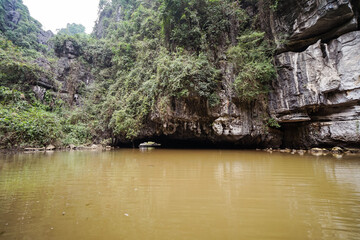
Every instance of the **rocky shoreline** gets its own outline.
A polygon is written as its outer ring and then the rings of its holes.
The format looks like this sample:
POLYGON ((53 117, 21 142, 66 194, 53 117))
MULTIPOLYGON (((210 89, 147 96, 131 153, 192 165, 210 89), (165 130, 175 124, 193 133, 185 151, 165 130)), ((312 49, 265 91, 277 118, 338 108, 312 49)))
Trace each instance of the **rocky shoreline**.
MULTIPOLYGON (((341 158, 344 156, 360 156, 360 148, 350 148, 334 147, 332 148, 319 148, 301 149, 279 148, 272 148, 240 149, 243 150, 251 150, 262 151, 270 153, 283 153, 304 156, 304 155, 323 156, 331 156, 337 158, 341 158)), ((4 149, 0 149, 0 154, 6 154, 29 153, 45 153, 63 151, 109 151, 117 149, 122 149, 119 147, 105 146, 98 144, 93 144, 91 145, 79 145, 81 146, 70 145, 66 147, 56 147, 52 145, 46 146, 48 147, 28 148, 4 149)), ((240 150, 235 148, 232 150, 240 150)))
POLYGON ((0 149, 0 154, 19 153, 32 153, 45 152, 66 151, 88 150, 106 150, 106 151, 115 149, 114 147, 110 146, 105 146, 98 144, 86 145, 82 145, 76 146, 71 144, 71 145, 64 147, 57 147, 53 145, 49 145, 46 147, 36 147, 16 148, 10 148, 0 149))
POLYGON ((340 158, 344 155, 359 155, 360 157, 360 149, 358 148, 348 148, 334 147, 332 148, 321 148, 301 149, 291 149, 287 148, 283 149, 274 149, 270 148, 262 149, 257 149, 258 151, 262 150, 270 153, 277 152, 283 153, 298 154, 300 155, 309 154, 316 156, 324 156, 331 155, 335 157, 340 158))

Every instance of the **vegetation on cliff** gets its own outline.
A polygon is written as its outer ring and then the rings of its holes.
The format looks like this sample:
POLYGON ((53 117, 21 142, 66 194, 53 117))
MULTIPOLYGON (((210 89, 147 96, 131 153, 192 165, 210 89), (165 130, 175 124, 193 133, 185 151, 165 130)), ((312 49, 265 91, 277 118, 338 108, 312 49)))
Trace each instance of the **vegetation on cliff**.
POLYGON ((1 0, 0 5, 0 30, 1 34, 18 46, 27 49, 32 49, 43 52, 47 52, 47 46, 42 43, 38 41, 38 35, 43 32, 42 26, 38 21, 31 17, 28 8, 19 0, 14 1, 12 0, 1 0))
POLYGON ((34 63, 35 58, 41 54, 28 49, 24 49, 17 46, 12 43, 12 41, 8 40, 0 35, 0 79, 1 85, 10 85, 20 87, 25 84, 29 84, 39 76, 39 74, 44 73, 44 70, 34 63))
POLYGON ((63 28, 59 30, 58 31, 58 35, 64 34, 68 35, 85 34, 85 28, 84 26, 80 24, 72 23, 73 24, 68 23, 66 27, 67 28, 63 28))
POLYGON ((180 1, 168 0, 159 1, 121 1, 101 2, 100 6, 103 10, 100 14, 94 34, 114 43, 113 74, 110 78, 113 82, 105 98, 105 114, 109 120, 109 126, 115 136, 131 139, 137 137, 152 113, 164 116, 161 106, 169 106, 171 98, 203 98, 211 106, 216 106, 219 102, 218 92, 221 88, 221 69, 220 65, 222 61, 232 61, 236 68, 236 79, 234 83, 235 97, 243 101, 253 101, 261 94, 266 93, 268 83, 275 74, 275 70, 272 62, 272 47, 262 32, 256 31, 256 25, 237 1, 219 0, 184 0, 180 1))
POLYGON ((234 82, 234 87, 237 94, 240 99, 247 101, 255 100, 260 94, 268 93, 268 85, 275 76, 275 70, 272 57, 272 48, 269 42, 264 39, 264 32, 252 31, 247 31, 238 38, 238 45, 229 48, 228 54, 232 62, 235 64, 237 76, 234 82))
MULTIPOLYGON (((235 66, 234 98, 247 102, 253 101, 260 95, 266 93, 268 83, 275 73, 272 61, 272 46, 261 30, 255 13, 250 17, 241 4, 251 5, 256 11, 258 4, 253 1, 240 2, 229 0, 113 0, 100 2, 99 17, 92 36, 86 35, 81 25, 69 24, 48 42, 53 50, 35 40, 35 35, 41 27, 34 19, 24 18, 15 26, 7 22, 5 9, 9 7, 7 1, 1 4, 0 13, 0 29, 2 33, 0 50, 1 106, 0 129, 2 136, 0 144, 37 144, 41 145, 50 143, 67 144, 73 143, 80 144, 91 140, 98 141, 105 139, 122 139, 126 141, 135 139, 154 114, 158 115, 166 121, 166 106, 170 105, 171 99, 201 99, 207 103, 209 107, 216 107, 220 102, 219 92, 222 88, 221 80, 223 72, 220 65, 226 62, 235 66), (70 68, 67 72, 76 71, 75 77, 67 77, 66 87, 63 83, 45 91, 49 99, 35 99, 30 87, 35 85, 40 78, 44 78, 56 85, 57 81, 53 72, 57 72, 58 58, 64 58, 71 44, 72 57, 68 61, 70 68), (82 69, 90 69, 94 82, 80 84, 76 79, 82 69), (50 69, 38 64, 39 59, 45 59, 50 64, 50 69), (72 99, 75 95, 79 95, 84 100, 76 105, 72 99), (61 93, 66 90, 71 97, 67 102, 61 93), (32 29, 30 36, 23 28, 32 29), (71 83, 73 88, 69 91, 71 83)), ((29 16, 26 7, 16 1, 23 14, 29 16)))

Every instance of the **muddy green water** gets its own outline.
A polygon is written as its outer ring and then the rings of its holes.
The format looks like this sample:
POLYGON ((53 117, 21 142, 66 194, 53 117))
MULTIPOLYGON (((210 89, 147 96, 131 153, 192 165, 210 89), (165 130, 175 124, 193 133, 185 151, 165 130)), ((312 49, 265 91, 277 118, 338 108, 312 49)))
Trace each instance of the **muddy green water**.
POLYGON ((360 239, 360 157, 344 157, 340 159, 329 156, 318 157, 307 155, 303 156, 280 153, 271 153, 252 151, 222 150, 157 150, 142 152, 136 149, 104 152, 61 152, 33 154, 0 155, 0 239, 126 239, 137 240, 148 239, 161 240, 192 239, 196 240, 223 239, 265 240, 270 239, 315 239, 360 239))

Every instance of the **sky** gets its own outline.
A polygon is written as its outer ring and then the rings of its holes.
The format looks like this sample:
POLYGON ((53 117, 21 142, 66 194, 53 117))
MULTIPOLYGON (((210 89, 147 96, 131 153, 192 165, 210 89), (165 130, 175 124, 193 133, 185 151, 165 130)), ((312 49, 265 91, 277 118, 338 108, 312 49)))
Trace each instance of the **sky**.
POLYGON ((85 25, 87 33, 91 33, 95 22, 97 18, 99 0, 23 0, 23 2, 28 8, 32 17, 39 21, 42 25, 44 30, 50 30, 55 34, 57 29, 65 28, 68 23, 73 23, 85 25))

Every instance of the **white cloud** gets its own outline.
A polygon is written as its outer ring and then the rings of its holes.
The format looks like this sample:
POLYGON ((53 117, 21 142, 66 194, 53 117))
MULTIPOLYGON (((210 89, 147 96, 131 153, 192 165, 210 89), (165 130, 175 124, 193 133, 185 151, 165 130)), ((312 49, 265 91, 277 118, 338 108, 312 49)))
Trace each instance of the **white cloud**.
POLYGON ((87 33, 91 33, 95 22, 97 18, 99 0, 23 0, 23 2, 29 9, 31 16, 40 22, 43 26, 43 30, 52 30, 55 34, 57 29, 65 28, 68 23, 73 23, 85 25, 87 33))

